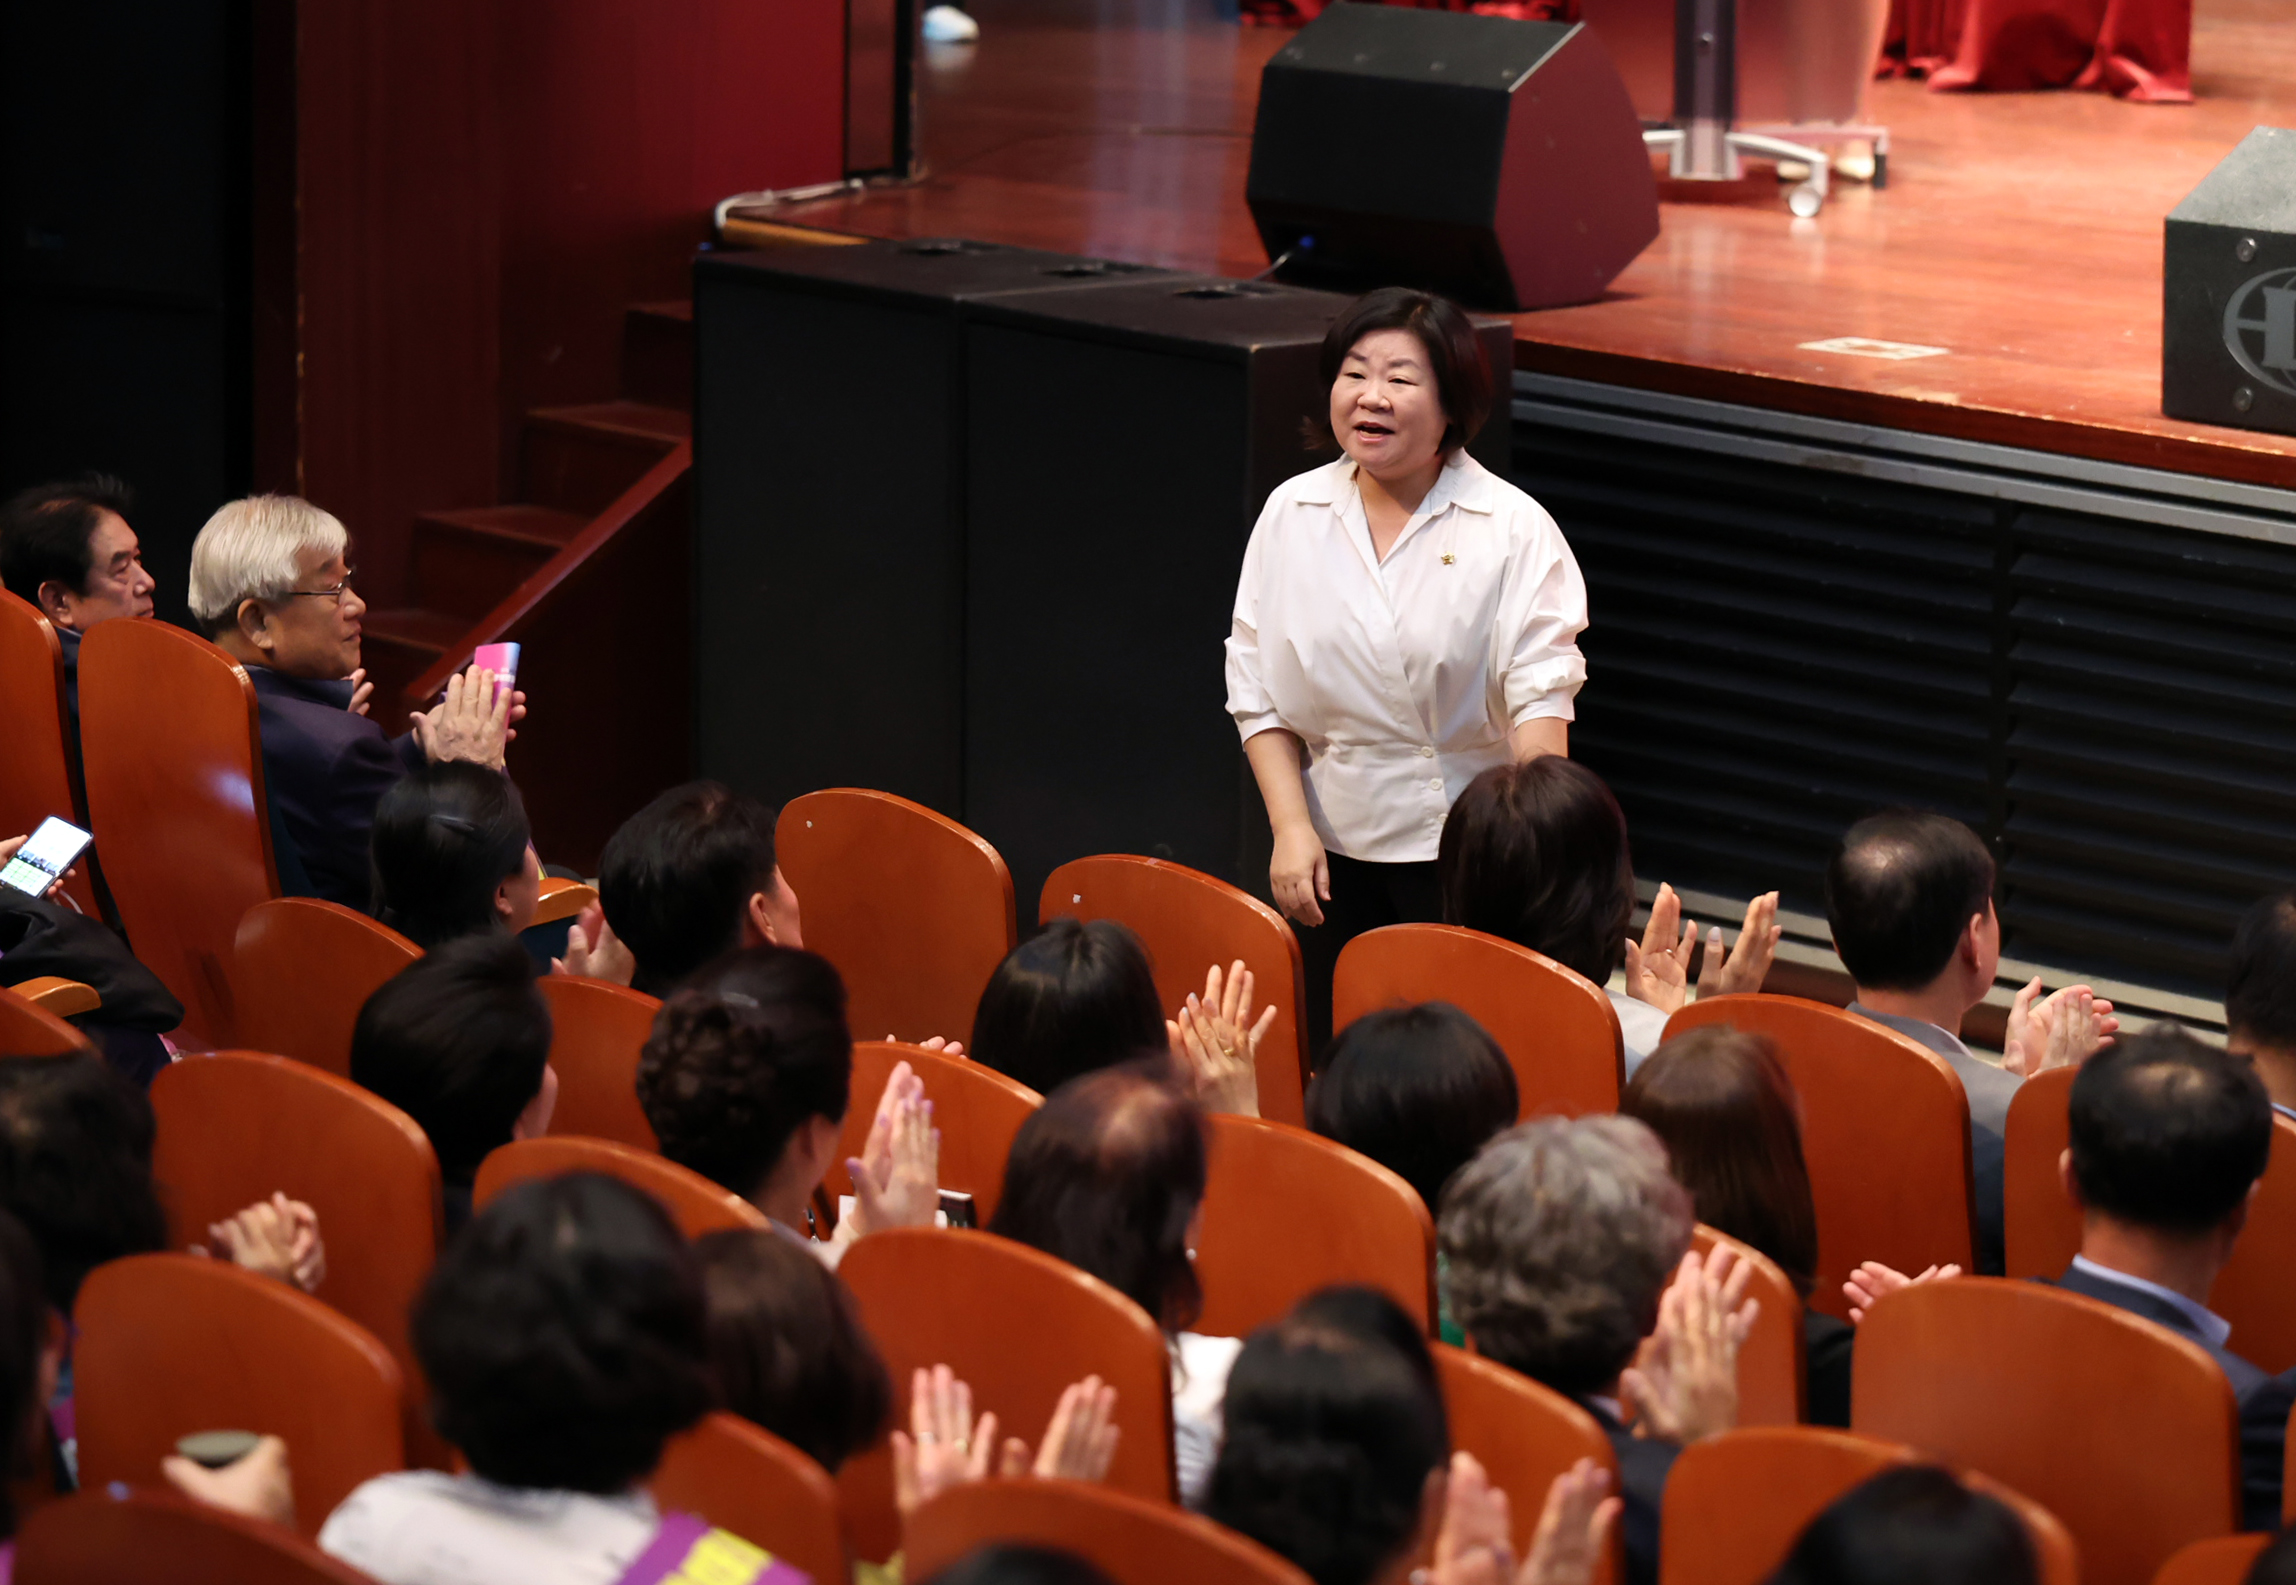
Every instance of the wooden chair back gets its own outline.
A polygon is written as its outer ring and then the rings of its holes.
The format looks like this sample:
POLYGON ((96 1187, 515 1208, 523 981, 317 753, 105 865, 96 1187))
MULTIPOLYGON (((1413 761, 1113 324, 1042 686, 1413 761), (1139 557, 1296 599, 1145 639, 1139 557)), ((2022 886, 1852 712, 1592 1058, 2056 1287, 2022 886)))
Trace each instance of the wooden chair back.
POLYGON ((860 1037, 920 1041, 937 1036, 963 1040, 986 982, 1016 942, 1014 895, 1009 871, 993 846, 963 826, 919 804, 890 794, 857 789, 834 789, 804 795, 785 805, 776 827, 776 851, 783 874, 801 901, 805 944, 839 968, 849 996, 848 1026, 860 1037))
POLYGON ((1434 1225, 1415 1188, 1391 1170, 1331 1140, 1285 1124, 1241 1116, 1210 1116, 1209 1169, 1195 1259, 1204 1294, 1204 1310, 1192 1329, 1214 1335, 1241 1337, 1286 1313, 1298 1300, 1323 1287, 1344 1283, 1369 1285, 1388 1293, 1423 1329, 1432 1333, 1435 1305, 1433 1289, 1434 1225))
MULTIPOLYGON (((1033 1248, 983 1232, 915 1229, 879 1232, 853 1245, 839 1269, 895 1383, 896 1423, 905 1423, 913 1370, 946 1364, 971 1387, 976 1410, 994 1410, 1005 1429, 1035 1445, 1067 1385, 1095 1373, 1115 1388, 1120 1437, 1107 1484, 1118 1490, 1166 1504, 1175 1496, 1170 1403, 1171 1367, 1166 1336, 1137 1304, 1100 1280, 1033 1248)), ((850 1547, 859 1557, 880 1561, 900 1544, 886 1443, 849 1460, 838 1478, 850 1547)))
POLYGON ((1616 1111, 1623 1076, 1623 1040, 1615 1010, 1604 992, 1574 972, 1534 951, 1485 933, 1439 924, 1405 924, 1369 931, 1343 948, 1334 973, 1334 1030, 1383 1007, 1429 1001, 1451 1002, 1473 1017, 1501 1045, 1517 1078, 1521 1118, 1546 1113, 1581 1115, 1616 1111))
POLYGON ((2037 1283, 1971 1277, 1910 1287, 1879 1301, 1859 1329, 1853 1368, 1853 1429, 1917 1447, 2007 1483, 2047 1507, 2074 1534, 2090 1585, 2145 1585, 2177 1547, 2236 1529, 2240 1518, 2237 1419, 2231 1385, 2200 1346, 2113 1306, 2037 1283), (2176 1470, 2175 1480, 2129 1479, 2139 1469, 2176 1470))
POLYGON ((1802 1103, 1803 1141, 1818 1218, 1818 1268, 1810 1306, 1846 1320, 1841 1283, 1861 1262, 1872 1260, 1911 1273, 1947 1261, 1972 1269, 1973 1230, 1968 1104, 1959 1078, 1943 1058, 1892 1030, 1838 1008, 1797 998, 1754 993, 1708 997, 1687 1004, 1668 1020, 1668 1039, 1693 1028, 1722 1024, 1770 1036, 1802 1103))
POLYGON ((638 1100, 635 1086, 640 1057, 662 1003, 653 997, 607 981, 552 973, 538 981, 553 1018, 550 1062, 559 1079, 559 1093, 550 1126, 552 1133, 609 1140, 648 1152, 658 1151, 658 1142, 638 1100))
POLYGON ((1741 1348, 1737 1370, 1739 1395, 1738 1426, 1798 1426, 1807 1412, 1806 1340, 1803 1302, 1781 1268, 1756 1249, 1700 1223, 1694 1229, 1693 1248, 1706 1257, 1719 1247, 1731 1248, 1739 1261, 1752 1264, 1754 1273, 1747 1291, 1760 1305, 1753 1328, 1741 1348))
POLYGON ((1131 855, 1103 855, 1071 861, 1054 870, 1043 886, 1038 914, 1040 925, 1066 915, 1085 921, 1113 919, 1135 932, 1150 957, 1159 996, 1168 1013, 1180 1008, 1189 992, 1202 993, 1207 970, 1216 963, 1224 971, 1239 958, 1253 972, 1259 1003, 1276 1007, 1276 1018, 1260 1046, 1257 1062, 1259 1115, 1278 1122, 1302 1126, 1309 1055, 1304 1048, 1306 1022, 1305 983, 1298 940, 1289 923, 1270 905, 1213 876, 1168 861, 1131 855))
MULTIPOLYGON (((2247 1222, 2210 1296, 2210 1308, 2232 1323, 2233 1347, 2242 1357, 2275 1375, 2296 1366, 2296 1306, 2287 1303, 2287 1274, 2296 1267, 2296 1121, 2275 1112, 2270 1162, 2250 1204, 2247 1222)), ((2005 1131, 2005 1218, 2006 1276, 2056 1278, 2080 1249, 2081 1213, 2063 1187, 2058 1164, 2069 1143, 2069 1095, 2077 1069, 2052 1069, 2026 1080, 2012 1100, 2005 1131)))
POLYGON ((10 989, 0 988, 0 1057, 57 1055, 92 1049, 86 1035, 63 1018, 10 989))
POLYGON ((895 1066, 906 1060, 921 1079, 940 1135, 939 1177, 942 1190, 971 1194, 979 1224, 985 1228, 996 1210, 1012 1140, 1028 1117, 1042 1104, 1042 1097, 1018 1081, 978 1063, 899 1042, 857 1041, 854 1046, 850 1098, 840 1140, 839 1158, 824 1181, 832 1194, 851 1194, 851 1185, 843 1161, 861 1157, 878 1103, 895 1066))
MULTIPOLYGON (((1508 1494, 1517 1556, 1527 1556, 1550 1484, 1583 1457, 1611 1473, 1615 1492, 1618 1471, 1615 1452, 1603 1427, 1581 1406, 1510 1368, 1438 1342, 1432 1346, 1454 1448, 1470 1453, 1483 1465, 1493 1485, 1508 1494)), ((1616 1549, 1598 1567, 1596 1585, 1619 1577, 1620 1556, 1616 1549)))
POLYGON ((2177 1551, 2154 1577, 2153 1585, 2245 1585, 2258 1556, 2274 1539, 2269 1534, 2249 1533, 2197 1541, 2177 1551))
MULTIPOLYGON (((90 829, 75 767, 76 749, 71 741, 61 642, 48 618, 30 603, 0 589, 0 742, 8 745, 4 768, 0 766, 0 837, 31 834, 51 815, 90 829)), ((90 880, 92 860, 83 857, 78 876, 63 888, 84 914, 99 916, 98 896, 90 880)))
POLYGON ((16 1544, 15 1577, 39 1585, 116 1585, 127 1580, 163 1580, 172 1585, 374 1585, 371 1577, 319 1550, 313 1542, 283 1527, 194 1501, 164 1489, 108 1489, 96 1487, 43 1506, 25 1521, 16 1544))
POLYGON ((300 1531, 314 1537, 328 1514, 362 1481, 403 1467, 401 1372, 379 1339, 319 1300, 225 1262, 177 1254, 149 1254, 108 1261, 86 1278, 75 1307, 74 1380, 80 1483, 98 1491, 108 1483, 158 1484, 160 1462, 186 1433, 238 1428, 283 1437, 291 1450, 300 1531))
POLYGON ((844 1585, 851 1574, 841 1533, 835 1485, 828 1473, 801 1451, 750 1422, 724 1412, 714 1412, 688 1431, 672 1438, 648 1484, 661 1510, 691 1513, 764 1549, 809 1575, 819 1585, 844 1585))
POLYGON ((230 976, 239 924, 250 908, 279 894, 261 755, 256 694, 242 669, 214 645, 161 621, 115 620, 94 627, 82 643, 79 673, 83 765, 89 814, 114 904, 137 955, 184 1005, 186 1033, 211 1046, 233 1043, 236 1025, 230 976))
POLYGON ((250 908, 237 927, 232 963, 232 986, 238 1021, 235 1038, 245 1048, 289 1057, 348 1079, 353 1032, 362 1007, 383 984, 422 955, 421 949, 396 931, 352 909, 318 898, 271 898, 250 908))
POLYGON ((771 1228, 769 1219, 747 1201, 694 1172, 653 1153, 613 1141, 558 1134, 509 1143, 491 1152, 480 1165, 474 1184, 473 1206, 479 1210, 505 1189, 525 1181, 580 1172, 598 1173, 619 1179, 655 1197, 689 1240, 711 1231, 771 1228))
POLYGON ((1096 1567, 1117 1585, 1307 1585, 1308 1576, 1291 1563, 1249 1539, 1185 1510, 1110 1488, 1067 1481, 1027 1479, 996 1479, 953 1487, 919 1509, 907 1530, 905 1557, 906 1577, 925 1581, 975 1549, 997 1543, 1029 1544, 1071 1553, 1096 1567))

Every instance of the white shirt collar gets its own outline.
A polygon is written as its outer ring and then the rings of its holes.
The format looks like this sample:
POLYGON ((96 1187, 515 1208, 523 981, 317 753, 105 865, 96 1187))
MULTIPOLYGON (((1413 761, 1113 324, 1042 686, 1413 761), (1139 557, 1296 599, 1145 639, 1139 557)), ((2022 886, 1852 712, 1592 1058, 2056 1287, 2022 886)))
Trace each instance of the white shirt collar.
POLYGON ((2190 1321, 2200 1336, 2216 1348, 2223 1348, 2231 1330, 2231 1323, 2188 1297, 2153 1282, 2097 1264, 2078 1254, 2072 1260, 2073 1268, 2087 1275, 2156 1297, 2171 1305, 2190 1321))
MULTIPOLYGON (((1463 448, 1451 454, 1415 515, 1431 517, 1451 503, 1465 510, 1487 513, 1493 511, 1490 473, 1463 448)), ((1293 501, 1303 504, 1334 504, 1355 487, 1357 463, 1345 455, 1334 462, 1301 475, 1292 482, 1293 501)))

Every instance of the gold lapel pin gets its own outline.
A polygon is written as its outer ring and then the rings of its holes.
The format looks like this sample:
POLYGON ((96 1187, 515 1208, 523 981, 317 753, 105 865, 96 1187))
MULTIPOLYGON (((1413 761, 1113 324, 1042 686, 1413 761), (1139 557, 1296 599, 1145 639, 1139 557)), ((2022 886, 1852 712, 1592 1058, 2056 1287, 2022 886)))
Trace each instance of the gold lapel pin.
POLYGON ((1455 554, 1451 553, 1442 553, 1441 558, 1442 564, 1447 566, 1455 564, 1456 558, 1455 554))

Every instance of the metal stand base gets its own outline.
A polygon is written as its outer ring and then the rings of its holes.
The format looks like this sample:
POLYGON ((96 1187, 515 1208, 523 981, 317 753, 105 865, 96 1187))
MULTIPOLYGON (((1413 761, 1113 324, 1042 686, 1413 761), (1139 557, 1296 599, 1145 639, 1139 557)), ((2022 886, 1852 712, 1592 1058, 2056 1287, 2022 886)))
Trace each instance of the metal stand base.
POLYGON ((1804 163, 1811 174, 1788 194, 1788 207, 1796 217, 1813 218, 1823 208, 1830 186, 1830 157, 1812 144, 1871 140, 1875 152, 1872 187, 1887 187, 1888 131, 1880 126, 1814 125, 1735 130, 1714 122, 1694 122, 1687 126, 1646 128, 1643 135, 1646 147, 1665 150, 1669 156, 1669 176, 1681 180, 1735 181, 1742 177, 1741 155, 1804 163))

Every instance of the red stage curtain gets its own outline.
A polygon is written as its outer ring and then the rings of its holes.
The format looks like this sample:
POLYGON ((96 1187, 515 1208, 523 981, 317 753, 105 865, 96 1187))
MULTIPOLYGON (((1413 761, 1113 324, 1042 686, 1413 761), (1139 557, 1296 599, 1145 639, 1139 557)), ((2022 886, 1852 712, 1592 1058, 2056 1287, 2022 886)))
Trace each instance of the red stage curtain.
POLYGON ((2108 91, 2138 102, 2190 103, 2191 0, 1894 0, 1879 69, 1883 75, 1927 75, 1931 89, 2031 90, 2072 86, 2108 91))

